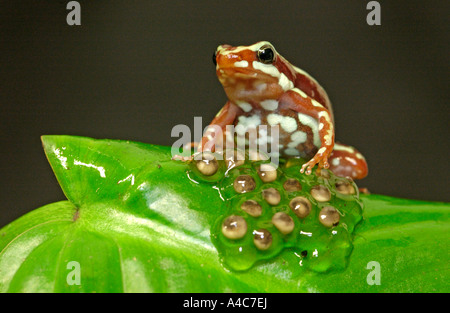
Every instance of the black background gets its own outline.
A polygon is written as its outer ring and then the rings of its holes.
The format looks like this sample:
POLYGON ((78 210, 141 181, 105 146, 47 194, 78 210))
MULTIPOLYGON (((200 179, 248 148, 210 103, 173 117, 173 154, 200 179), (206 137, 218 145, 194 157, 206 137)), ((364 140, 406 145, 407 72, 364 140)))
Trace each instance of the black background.
POLYGON ((368 159, 370 175, 358 183, 374 193, 414 199, 449 201, 448 122, 449 76, 449 1, 381 1, 381 26, 369 26, 366 22, 368 0, 328 1, 109 1, 103 0, 81 1, 81 26, 67 26, 67 1, 2 1, 0 5, 0 226, 44 204, 65 199, 47 162, 40 143, 40 136, 44 134, 68 134, 100 138, 123 139, 170 146, 177 138, 171 138, 171 128, 180 123, 193 127, 194 116, 203 116, 204 127, 226 102, 225 95, 216 77, 211 58, 218 44, 247 45, 262 40, 269 40, 284 57, 316 78, 326 88, 334 107, 337 140, 357 147, 368 159))

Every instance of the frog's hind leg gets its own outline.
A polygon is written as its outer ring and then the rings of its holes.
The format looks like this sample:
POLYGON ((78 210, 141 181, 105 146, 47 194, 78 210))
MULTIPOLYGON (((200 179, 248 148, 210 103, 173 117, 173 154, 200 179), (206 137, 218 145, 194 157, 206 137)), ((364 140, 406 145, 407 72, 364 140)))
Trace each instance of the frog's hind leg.
POLYGON ((335 174, 339 176, 346 177, 350 177, 353 179, 361 179, 367 176, 368 172, 368 168, 367 163, 363 155, 353 147, 339 143, 335 143, 334 148, 329 158, 330 167, 329 169, 335 174))

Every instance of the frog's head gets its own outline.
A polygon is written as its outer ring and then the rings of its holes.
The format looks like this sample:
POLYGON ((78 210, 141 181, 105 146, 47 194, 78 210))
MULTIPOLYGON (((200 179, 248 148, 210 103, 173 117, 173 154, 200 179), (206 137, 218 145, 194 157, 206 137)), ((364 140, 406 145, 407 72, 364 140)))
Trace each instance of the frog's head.
POLYGON ((280 55, 276 51, 272 44, 266 41, 262 41, 249 46, 239 46, 235 47, 228 45, 220 45, 217 49, 213 57, 214 62, 219 80, 223 86, 228 98, 232 101, 240 100, 252 102, 253 101, 257 102, 266 99, 277 99, 287 90, 294 88, 295 75, 295 71, 291 65, 280 55))

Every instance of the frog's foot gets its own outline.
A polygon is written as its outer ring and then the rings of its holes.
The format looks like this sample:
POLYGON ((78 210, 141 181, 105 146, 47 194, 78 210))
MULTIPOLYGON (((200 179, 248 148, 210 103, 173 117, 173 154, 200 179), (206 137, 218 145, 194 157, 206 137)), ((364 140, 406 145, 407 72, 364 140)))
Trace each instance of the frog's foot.
POLYGON ((172 160, 174 160, 186 162, 192 161, 196 152, 198 145, 198 143, 196 142, 192 142, 185 144, 183 147, 183 151, 190 151, 194 150, 195 151, 194 154, 189 156, 177 155, 172 156, 172 160))
POLYGON ((193 155, 188 156, 178 155, 174 155, 173 157, 172 155, 172 160, 175 160, 184 162, 188 162, 193 160, 193 155))
POLYGON ((364 187, 360 187, 358 188, 360 193, 364 194, 369 195, 371 194, 369 190, 367 189, 369 188, 364 187))
POLYGON ((319 152, 310 160, 301 167, 300 172, 309 175, 312 173, 312 170, 317 163, 318 165, 319 166, 317 167, 326 169, 329 168, 328 158, 329 152, 328 154, 326 151, 321 153, 319 152))

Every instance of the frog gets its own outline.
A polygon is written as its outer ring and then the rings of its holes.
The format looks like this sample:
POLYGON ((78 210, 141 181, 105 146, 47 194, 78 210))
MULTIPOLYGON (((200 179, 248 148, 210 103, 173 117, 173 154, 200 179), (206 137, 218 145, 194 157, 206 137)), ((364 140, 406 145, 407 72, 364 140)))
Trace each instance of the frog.
MULTIPOLYGON (((293 65, 277 52, 274 46, 269 41, 260 41, 251 45, 243 46, 219 45, 213 55, 213 61, 218 79, 222 85, 228 99, 226 103, 209 124, 197 146, 197 152, 212 151, 221 143, 235 141, 235 135, 227 131, 227 126, 232 125, 244 132, 263 126, 278 127, 278 155, 285 158, 302 158, 307 160, 300 169, 300 173, 311 174, 313 168, 317 165, 318 169, 329 169, 337 175, 354 179, 362 179, 368 175, 368 167, 364 156, 353 147, 335 141, 334 117, 331 102, 325 90, 313 77, 303 70, 293 65), (218 136, 217 128, 222 131, 218 136)), ((257 140, 267 142, 270 134, 266 129, 257 132, 257 140)))

